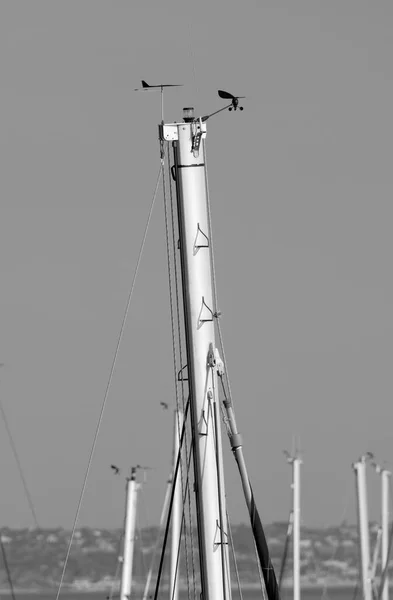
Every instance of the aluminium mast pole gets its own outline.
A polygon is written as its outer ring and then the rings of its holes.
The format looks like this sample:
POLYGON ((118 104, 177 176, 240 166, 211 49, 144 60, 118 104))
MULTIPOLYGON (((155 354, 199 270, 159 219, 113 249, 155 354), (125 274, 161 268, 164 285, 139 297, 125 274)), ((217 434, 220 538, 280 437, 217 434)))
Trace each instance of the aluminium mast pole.
POLYGON ((214 325, 210 238, 204 149, 201 139, 206 136, 206 125, 201 119, 194 120, 193 109, 188 109, 183 123, 164 124, 159 127, 161 142, 172 141, 175 159, 174 172, 176 183, 183 298, 187 352, 187 365, 190 400, 199 551, 200 555, 202 595, 203 600, 230 600, 231 596, 229 569, 228 542, 222 461, 221 430, 217 392, 217 374, 211 358, 211 348, 215 348, 215 329, 214 325))
POLYGON ((381 565, 381 570, 382 574, 386 570, 383 589, 382 600, 389 600, 389 589, 388 570, 386 567, 388 561, 389 547, 389 478, 391 474, 387 469, 381 469, 381 485, 382 499, 381 514, 382 541, 381 558, 382 558, 381 565))
POLYGON ((361 562, 361 569, 363 600, 372 600, 372 590, 370 574, 370 552, 369 531, 366 484, 366 456, 362 456, 357 462, 352 465, 355 472, 356 482, 358 517, 358 523, 360 544, 361 562))
POLYGON ((137 493, 141 485, 135 482, 136 473, 136 469, 134 466, 131 470, 131 474, 130 478, 127 478, 126 491, 126 516, 124 542, 123 559, 121 583, 120 594, 120 600, 129 600, 132 586, 132 574, 133 558, 135 535, 136 512, 137 500, 137 493))
POLYGON ((293 461, 293 504, 294 518, 293 541, 293 558, 294 580, 294 600, 300 600, 300 465, 302 461, 299 457, 295 457, 293 461))
POLYGON ((300 465, 302 462, 298 455, 291 457, 286 452, 288 464, 289 462, 292 466, 292 482, 291 487, 293 491, 293 600, 300 600, 300 465))
POLYGON ((292 515, 293 523, 293 594, 293 600, 300 600, 300 466, 302 461, 296 452, 294 456, 290 456, 288 452, 284 451, 288 463, 292 465, 292 482, 291 486, 293 493, 292 515))
POLYGON ((179 443, 181 430, 183 425, 183 412, 179 409, 175 409, 174 414, 174 428, 173 451, 173 468, 172 485, 175 486, 172 513, 171 550, 170 580, 169 591, 169 600, 178 600, 178 591, 179 567, 180 561, 178 560, 180 555, 180 536, 182 513, 182 497, 181 482, 179 476, 174 478, 175 469, 180 447, 179 443))

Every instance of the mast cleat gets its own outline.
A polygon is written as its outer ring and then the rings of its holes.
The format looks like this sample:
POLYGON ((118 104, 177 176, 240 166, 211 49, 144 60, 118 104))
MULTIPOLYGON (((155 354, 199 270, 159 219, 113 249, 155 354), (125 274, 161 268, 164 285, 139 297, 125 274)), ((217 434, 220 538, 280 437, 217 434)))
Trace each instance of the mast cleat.
POLYGON ((194 247, 193 254, 196 255, 200 248, 209 248, 209 240, 208 236, 204 233, 200 227, 200 225, 198 222, 197 227, 197 232, 194 244, 194 247))
POLYGON ((205 412, 203 409, 202 412, 200 420, 198 424, 198 432, 199 436, 207 436, 209 432, 208 423, 206 419, 205 412))
POLYGON ((216 522, 216 529, 214 543, 214 547, 217 547, 223 545, 228 545, 228 536, 227 534, 220 525, 218 519, 216 522), (219 539, 219 541, 216 540, 219 539))
POLYGON ((205 300, 203 296, 202 298, 202 304, 199 315, 198 320, 198 324, 197 328, 200 329, 205 322, 208 322, 213 321, 214 316, 213 312, 210 308, 205 302, 205 300))

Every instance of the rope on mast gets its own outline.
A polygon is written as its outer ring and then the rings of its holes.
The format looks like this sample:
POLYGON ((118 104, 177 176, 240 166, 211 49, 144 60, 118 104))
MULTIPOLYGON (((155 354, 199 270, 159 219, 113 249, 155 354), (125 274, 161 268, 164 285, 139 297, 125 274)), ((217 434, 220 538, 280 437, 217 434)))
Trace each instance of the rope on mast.
POLYGON ((155 590, 154 595, 154 600, 157 600, 158 596, 159 588, 163 567, 164 558, 166 545, 168 537, 169 531, 170 520, 174 498, 176 485, 176 481, 178 473, 181 460, 181 454, 186 428, 186 421, 189 405, 189 401, 186 406, 186 411, 184 415, 184 419, 178 453, 172 482, 172 487, 169 505, 167 522, 165 529, 163 545, 158 572, 155 590))
POLYGON ((128 297, 122 321, 115 351, 113 358, 109 376, 102 403, 92 444, 88 461, 75 515, 71 534, 65 558, 61 576, 56 596, 56 600, 60 599, 59 598, 64 579, 74 537, 83 500, 92 463, 99 434, 107 402, 123 335, 127 319, 142 256, 157 194, 160 180, 163 173, 163 163, 161 161, 154 191, 152 199, 136 264, 128 297))
MULTIPOLYGON (((182 498, 182 517, 180 530, 178 548, 176 562, 176 574, 178 571, 180 559, 180 542, 181 538, 185 525, 185 513, 184 509, 186 498, 186 494, 182 498)), ((187 468, 186 489, 186 493, 189 489, 189 472, 191 463, 191 459, 192 455, 191 452, 192 448, 190 448, 189 456, 187 462, 187 468)), ((173 594, 175 591, 175 586, 173 589, 173 594)), ((186 530, 184 533, 186 534, 186 530)), ((173 596, 172 598, 171 600, 173 600, 173 596)), ((195 588, 195 582, 194 585, 195 588)), ((191 526, 192 528, 192 523, 191 526)), ((187 575, 188 577, 188 572, 187 575)))
MULTIPOLYGON (((164 208, 167 254, 171 324, 174 374, 179 442, 180 448, 180 434, 182 427, 180 421, 179 408, 181 403, 183 414, 185 414, 186 406, 186 398, 183 374, 180 378, 181 388, 181 399, 179 398, 178 385, 179 379, 178 374, 183 367, 183 340, 180 311, 179 274, 176 239, 175 234, 176 229, 175 222, 176 223, 172 182, 172 169, 170 163, 168 159, 169 203, 170 201, 170 222, 168 214, 168 204, 164 174, 163 181, 164 208), (176 360, 177 357, 176 352, 178 348, 180 366, 176 360), (176 315, 177 336, 175 332, 175 317, 176 315), (173 279, 174 281, 175 290, 173 292, 173 279), (173 260, 173 273, 171 263, 173 260)), ((197 593, 196 592, 193 536, 191 501, 190 487, 184 484, 183 461, 180 461, 180 469, 182 496, 186 497, 185 493, 187 493, 188 501, 188 512, 190 536, 192 570, 193 578, 194 599, 196 600, 197 593)), ((188 545, 187 534, 184 539, 187 580, 187 587, 189 590, 189 568, 188 545)), ((188 456, 188 433, 185 429, 184 447, 185 455, 188 456)), ((164 143, 161 141, 161 156, 163 161, 165 157, 164 143)), ((169 145, 168 141, 165 148, 169 150, 169 145)), ((169 157, 169 151, 166 153, 169 157)))

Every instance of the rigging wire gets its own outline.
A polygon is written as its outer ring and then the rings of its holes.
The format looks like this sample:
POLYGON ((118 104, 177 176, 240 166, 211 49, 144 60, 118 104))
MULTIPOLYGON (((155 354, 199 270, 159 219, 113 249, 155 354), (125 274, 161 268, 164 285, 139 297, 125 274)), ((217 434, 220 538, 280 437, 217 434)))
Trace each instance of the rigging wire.
MULTIPOLYGON (((182 515, 180 531, 178 547, 176 562, 176 567, 175 571, 177 576, 179 568, 181 540, 182 534, 186 535, 185 526, 185 509, 184 511, 186 499, 187 494, 182 495, 182 515)), ((189 488, 189 473, 191 462, 191 448, 187 464, 186 493, 189 488)), ((176 586, 174 586, 173 591, 172 600, 173 600, 173 596, 175 592, 176 586)))
MULTIPOLYGON (((141 549, 142 547, 141 555, 141 559, 143 571, 143 576, 146 580, 148 570, 147 569, 145 557, 143 550, 144 546, 143 537, 142 531, 144 530, 141 528, 139 519, 137 516, 137 527, 140 541, 141 549)), ((142 505, 144 509, 145 515, 146 527, 149 528, 149 522, 147 517, 147 513, 146 500, 142 499, 142 505)), ((144 487, 142 483, 141 490, 141 497, 145 496, 144 491, 144 487)))
POLYGON ((214 381, 214 375, 212 381, 212 408, 213 432, 217 479, 219 517, 220 543, 221 547, 222 579, 224 600, 226 600, 227 586, 227 582, 229 582, 229 565, 227 561, 229 558, 228 554, 224 551, 224 544, 226 543, 222 537, 227 535, 224 529, 224 519, 221 494, 221 481, 220 472, 221 470, 219 445, 221 441, 218 429, 218 423, 219 413, 217 409, 216 392, 214 381))
POLYGON ((143 593, 142 600, 146 600, 149 592, 150 582, 154 567, 155 563, 156 555, 158 551, 161 539, 165 521, 167 516, 168 509, 168 505, 172 484, 172 480, 173 474, 171 473, 170 477, 167 481, 167 487, 166 491, 159 524, 159 528, 151 560, 149 571, 147 576, 145 588, 143 593))
MULTIPOLYGON (((195 61, 195 55, 193 49, 193 31, 192 31, 190 19, 188 17, 187 21, 189 32, 189 37, 188 35, 189 43, 189 47, 192 67, 194 83, 195 91, 197 98, 198 96, 198 89, 196 72, 195 61)), ((191 0, 189 5, 190 9, 192 15, 194 15, 194 8, 193 1, 191 0)))
POLYGON ((290 511, 287 530, 284 547, 283 554, 281 562, 281 567, 279 577, 279 590, 281 591, 284 573, 285 571, 287 557, 289 545, 289 542, 292 536, 293 526, 293 510, 290 511))
POLYGON ((232 549, 233 560, 235 568, 236 577, 238 588, 240 599, 241 600, 243 600, 242 590, 241 588, 239 572, 237 563, 235 550, 233 540, 232 532, 228 511, 226 511, 227 523, 231 549, 232 549))
POLYGON ((110 592, 109 596, 106 597, 106 600, 112 600, 114 596, 114 591, 116 583, 116 582, 119 578, 119 574, 121 562, 120 557, 121 555, 122 543, 124 535, 125 527, 125 518, 124 516, 123 524, 123 528, 120 534, 120 536, 118 542, 117 563, 114 577, 112 581, 110 592))
MULTIPOLYGON (((4 424, 10 443, 11 448, 18 468, 19 473, 25 493, 27 500, 36 528, 40 529, 34 504, 29 490, 27 484, 23 469, 9 425, 3 405, 0 398, 0 411, 4 424)), ((0 364, 0 368, 4 366, 3 364, 0 364)))
MULTIPOLYGON (((173 352, 176 401, 176 406, 179 410, 179 398, 177 381, 176 356, 176 342, 174 320, 172 310, 173 305, 172 302, 173 295, 172 286, 172 279, 174 279, 175 285, 175 301, 179 358, 180 364, 180 369, 181 397, 183 414, 185 414, 186 398, 183 373, 183 353, 182 351, 183 339, 180 310, 181 295, 179 291, 179 271, 182 270, 178 268, 177 247, 175 233, 176 229, 175 222, 175 214, 173 192, 172 174, 170 164, 170 160, 168 160, 168 173, 169 187, 172 245, 172 254, 174 266, 174 273, 172 278, 170 268, 169 233, 167 210, 167 201, 165 184, 164 188, 165 222, 166 229, 167 253, 171 307, 171 316, 173 352)), ((191 492, 188 486, 188 520, 190 535, 191 557, 194 599, 197 597, 195 572, 194 555, 193 526, 192 519, 191 492)), ((188 538, 185 533, 184 538, 185 557, 187 578, 187 589, 189 592, 190 587, 189 582, 189 563, 188 538)), ((183 495, 185 488, 184 484, 183 462, 181 460, 180 469, 182 493, 183 495)), ((188 456, 188 433, 186 428, 184 443, 184 451, 186 456, 188 456)), ((181 427, 179 411, 177 413, 179 442, 180 444, 180 437, 181 427)), ((174 151, 174 163, 176 166, 175 151, 174 151)), ((169 141, 166 148, 169 149, 169 141)))
MULTIPOLYGON (((216 281, 216 277, 213 242, 213 235, 211 213, 211 209, 209 191, 207 161, 206 144, 205 140, 202 140, 205 160, 206 196, 207 194, 208 221, 210 236, 210 243, 211 251, 210 253, 213 288, 213 307, 214 305, 213 315, 219 316, 220 314, 218 310, 218 297, 216 281)), ((227 382, 229 397, 232 398, 232 395, 224 346, 220 323, 220 319, 216 317, 217 328, 222 356, 223 362, 225 366, 225 371, 224 375, 227 382)))
MULTIPOLYGON (((176 463, 174 471, 172 488, 171 493, 169 505, 168 516, 166 525, 165 529, 164 538, 160 561, 157 577, 155 590, 154 595, 154 600, 158 599, 159 586, 162 573, 166 545, 169 533, 170 517, 171 516, 177 477, 178 473, 182 450, 186 427, 186 421, 189 405, 188 401, 186 408, 186 412, 184 416, 184 420, 176 463)), ((191 451, 190 456, 191 458, 191 451)))
POLYGON ((253 542, 254 550, 258 572, 260 584, 260 590, 261 588, 262 596, 263 600, 266 600, 266 596, 267 592, 265 583, 263 577, 263 575, 259 558, 258 553, 258 551, 256 543, 254 536, 253 537, 253 542))
MULTIPOLYGON (((351 493, 352 486, 350 481, 348 479, 344 499, 344 507, 343 512, 341 516, 340 523, 343 523, 345 520, 349 504, 349 500, 351 493)), ((328 597, 327 590, 328 588, 327 577, 325 577, 324 583, 321 594, 321 598, 325 598, 328 597)), ((334 547, 329 560, 333 560, 338 552, 339 547, 338 545, 334 547)), ((355 593, 357 589, 355 586, 355 593)))
POLYGON ((64 563, 56 598, 58 600, 63 583, 64 578, 73 541, 82 504, 97 442, 112 381, 128 314, 131 302, 136 280, 148 231, 162 173, 163 173, 163 162, 161 161, 160 166, 152 199, 137 260, 131 285, 116 347, 105 392, 96 428, 86 470, 74 520, 72 531, 64 563))
POLYGON ((4 545, 1 534, 0 535, 0 542, 3 559, 4 566, 7 574, 7 578, 9 583, 10 591, 13 600, 15 600, 15 595, 12 581, 11 574, 8 563, 4 545))

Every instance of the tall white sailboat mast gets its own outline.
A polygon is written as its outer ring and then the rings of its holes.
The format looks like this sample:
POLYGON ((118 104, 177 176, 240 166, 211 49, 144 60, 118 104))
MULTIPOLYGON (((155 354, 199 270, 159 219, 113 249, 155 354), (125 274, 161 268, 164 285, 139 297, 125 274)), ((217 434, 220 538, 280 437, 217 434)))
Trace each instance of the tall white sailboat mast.
POLYGON ((290 456, 288 452, 284 451, 288 462, 292 468, 292 481, 291 485, 293 498, 292 501, 292 528, 293 550, 293 600, 300 600, 300 509, 300 466, 302 463, 300 456, 295 452, 294 456, 290 456))
POLYGON ((220 410, 217 388, 217 377, 214 358, 215 338, 210 237, 204 144, 202 140, 206 137, 206 122, 194 120, 193 109, 187 109, 183 123, 160 124, 160 138, 162 142, 172 142, 174 158, 174 172, 176 180, 183 296, 191 418, 193 432, 195 489, 201 573, 202 597, 206 600, 231 600, 226 509, 222 460, 220 410))
POLYGON ((367 498, 366 479, 366 462, 369 457, 367 454, 362 456, 352 465, 355 473, 356 481, 357 506, 358 510, 358 523, 360 544, 361 564, 361 576, 362 582, 363 600, 372 600, 372 584, 371 575, 370 552, 369 527, 367 498))
POLYGON ((229 104, 203 117, 195 118, 193 108, 184 109, 183 122, 168 123, 162 122, 159 126, 162 168, 165 160, 169 156, 171 177, 176 181, 176 190, 178 229, 178 246, 180 257, 185 336, 187 353, 187 374, 192 437, 192 444, 194 464, 194 486, 196 505, 202 594, 203 600, 231 600, 231 592, 228 549, 228 529, 224 482, 221 437, 221 410, 225 415, 225 421, 232 451, 238 466, 257 551, 269 600, 280 600, 277 582, 244 459, 242 438, 237 428, 234 410, 224 365, 215 344, 215 320, 220 316, 215 305, 210 217, 205 154, 206 120, 224 110, 235 111, 244 109, 239 104, 240 96, 234 96, 220 89, 217 94, 224 99, 229 100, 229 104), (218 393, 218 377, 224 396, 221 405, 218 393))
POLYGON ((140 484, 136 482, 136 473, 137 469, 133 467, 131 470, 131 476, 127 478, 126 489, 126 510, 125 521, 124 542, 122 571, 120 593, 120 600, 129 600, 132 587, 132 576, 136 518, 137 499, 137 495, 140 488, 140 484))
POLYGON ((391 472, 375 462, 371 462, 381 479, 381 574, 382 578, 380 591, 382 600, 389 600, 389 580, 388 573, 389 551, 389 487, 391 472))

